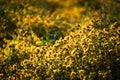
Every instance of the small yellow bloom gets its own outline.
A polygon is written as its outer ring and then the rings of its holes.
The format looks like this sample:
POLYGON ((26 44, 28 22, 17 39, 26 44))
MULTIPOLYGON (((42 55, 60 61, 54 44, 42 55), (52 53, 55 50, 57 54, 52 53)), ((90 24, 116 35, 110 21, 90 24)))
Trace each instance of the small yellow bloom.
POLYGON ((73 71, 71 73, 72 78, 73 77, 77 74, 73 71))
POLYGON ((108 34, 109 33, 106 29, 105 27, 103 30, 103 33, 108 34))
POLYGON ((109 40, 112 41, 116 40, 116 37, 113 36, 112 38, 111 36, 109 40))
POLYGON ((17 70, 17 65, 15 64, 12 66, 13 70, 17 70))
POLYGON ((36 53, 39 53, 40 52, 40 48, 38 47, 36 47, 35 50, 36 53))
POLYGON ((114 29, 116 24, 118 23, 117 22, 113 23, 110 27, 110 29, 114 29))
POLYGON ((59 73, 61 71, 58 69, 53 70, 54 73, 59 73))
POLYGON ((85 72, 84 70, 79 70, 79 76, 81 80, 86 80, 85 78, 85 74, 84 76, 85 72))
POLYGON ((83 70, 79 70, 79 74, 84 74, 86 72, 83 70))
POLYGON ((23 14, 26 14, 27 12, 27 10, 25 9, 23 9, 23 14))
POLYGON ((87 56, 83 56, 82 59, 83 61, 87 59, 87 56))
POLYGON ((17 25, 20 25, 22 23, 19 21, 18 20, 17 25))
POLYGON ((120 34, 120 27, 117 28, 117 33, 120 34))
POLYGON ((2 73, 0 73, 0 77, 3 77, 4 74, 2 73))

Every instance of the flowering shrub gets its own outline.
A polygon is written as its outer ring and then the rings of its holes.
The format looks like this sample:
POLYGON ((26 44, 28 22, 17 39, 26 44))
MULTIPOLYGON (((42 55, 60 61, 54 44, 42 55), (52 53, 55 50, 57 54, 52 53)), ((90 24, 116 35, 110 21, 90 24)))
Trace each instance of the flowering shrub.
POLYGON ((0 5, 2 7, 0 10, 0 49, 0 79, 4 79, 21 80, 25 79, 38 80, 77 80, 77 79, 82 80, 113 80, 120 79, 120 68, 119 70, 120 64, 120 26, 120 22, 119 10, 120 5, 112 1, 112 0, 104 2, 101 0, 88 1, 86 2, 82 0, 81 1, 77 0, 71 1, 73 0, 65 0, 66 6, 63 1, 53 0, 41 0, 37 2, 34 0, 30 2, 29 0, 23 1, 17 0, 3 1, 1 0, 0 5), (54 10, 47 11, 50 6, 54 10), (117 5, 113 8, 111 8, 111 5, 117 5), (96 6, 95 2, 101 4, 96 6), (80 2, 84 4, 84 5, 78 3, 80 2), (58 9, 53 8, 53 7, 57 7, 58 9), (107 8, 107 10, 104 9, 107 8))

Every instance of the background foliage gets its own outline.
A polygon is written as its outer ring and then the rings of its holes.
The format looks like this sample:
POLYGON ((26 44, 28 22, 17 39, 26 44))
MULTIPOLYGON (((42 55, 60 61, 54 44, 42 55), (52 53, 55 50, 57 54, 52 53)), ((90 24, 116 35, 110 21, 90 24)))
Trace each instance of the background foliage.
POLYGON ((108 1, 100 0, 43 0, 37 0, 39 1, 34 0, 30 1, 31 0, 0 0, 0 79, 4 79, 21 80, 25 79, 26 80, 63 80, 67 79, 80 80, 116 80, 120 79, 120 68, 119 70, 120 64, 120 14, 119 16, 120 8, 119 10, 120 4, 120 0, 106 0, 108 1))

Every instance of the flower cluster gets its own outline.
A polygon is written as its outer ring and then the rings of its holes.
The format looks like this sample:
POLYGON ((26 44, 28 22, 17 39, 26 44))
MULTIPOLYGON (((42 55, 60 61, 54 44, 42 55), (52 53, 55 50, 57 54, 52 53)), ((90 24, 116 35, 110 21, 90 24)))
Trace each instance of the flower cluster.
MULTIPOLYGON (((56 0, 41 0, 37 2, 34 0, 30 2, 29 0, 23 1, 18 0, 18 1, 11 0, 9 1, 1 1, 7 4, 2 5, 3 11, 0 10, 0 15, 1 17, 1 11, 5 13, 4 17, 0 18, 0 27, 1 25, 0 31, 3 31, 3 33, 0 32, 0 79, 17 80, 56 80, 113 80, 120 79, 119 75, 120 73, 120 53, 119 55, 120 49, 120 21, 118 20, 120 16, 117 15, 118 18, 113 18, 113 22, 111 18, 118 13, 113 13, 109 14, 109 9, 115 10, 119 6, 118 4, 116 8, 112 9, 109 5, 114 5, 111 0, 104 3, 107 5, 103 5, 101 0, 90 2, 95 6, 95 2, 102 4, 101 11, 97 10, 96 9, 87 13, 88 7, 90 4, 87 2, 76 0, 65 0, 65 3, 63 3, 63 0, 60 1, 56 0), (43 3, 48 6, 53 7, 53 6, 57 7, 62 8, 54 11, 51 8, 50 13, 47 9, 43 4, 43 3), (108 14, 104 8, 109 6, 108 14), (84 3, 84 5, 78 5, 79 2, 84 3), (84 12, 84 16, 81 17, 82 12, 84 12), (15 28, 10 29, 13 25, 15 28), (106 13, 102 13, 103 10, 106 13), (105 21, 109 21, 106 24, 105 21), (55 4, 59 4, 57 5, 55 6, 55 4)), ((94 7, 99 8, 100 6, 94 7)))

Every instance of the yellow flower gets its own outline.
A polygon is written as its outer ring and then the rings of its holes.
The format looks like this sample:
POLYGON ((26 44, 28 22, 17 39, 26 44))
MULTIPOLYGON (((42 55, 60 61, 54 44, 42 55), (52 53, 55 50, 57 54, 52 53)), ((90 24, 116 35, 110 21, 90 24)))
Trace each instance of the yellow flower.
POLYGON ((29 5, 28 10, 30 10, 34 9, 31 5, 30 7, 29 5))
POLYGON ((13 70, 17 70, 17 65, 15 64, 12 66, 13 70))
POLYGON ((20 63, 22 67, 23 66, 26 67, 26 64, 30 61, 26 59, 20 63))
POLYGON ((71 51, 71 55, 72 55, 76 52, 77 48, 76 48, 71 51))
POLYGON ((4 55, 2 54, 0 54, 0 61, 4 61, 4 55))
POLYGON ((52 26, 56 23, 53 21, 52 21, 50 22, 50 26, 52 26))
POLYGON ((89 48, 85 49, 84 50, 84 54, 88 54, 88 52, 89 48))
POLYGON ((108 34, 109 33, 106 29, 105 27, 103 30, 103 33, 108 34))
POLYGON ((83 70, 79 70, 79 74, 84 74, 86 72, 83 70))
POLYGON ((82 58, 82 62, 83 61, 87 59, 87 56, 83 56, 82 58))
POLYGON ((120 34, 120 27, 117 28, 117 33, 120 34))
POLYGON ((20 25, 21 23, 21 21, 19 21, 18 20, 17 25, 20 25))
POLYGON ((4 74, 2 73, 0 73, 0 77, 3 77, 4 74))
POLYGON ((120 42, 118 40, 117 45, 120 45, 120 42))
POLYGON ((118 23, 117 22, 113 23, 110 27, 110 29, 114 29, 116 24, 118 23))
POLYGON ((39 53, 40 52, 40 48, 38 47, 36 47, 35 50, 36 53, 39 53))
POLYGON ((27 10, 25 9, 23 9, 23 14, 26 14, 27 12, 27 10))
POLYGON ((56 69, 52 71, 55 73, 59 73, 60 71, 60 69, 56 69))
POLYGON ((71 74, 71 75, 73 78, 76 74, 76 72, 72 71, 71 74))
POLYGON ((111 36, 109 40, 112 41, 116 40, 116 37, 113 36, 112 38, 111 36))
POLYGON ((29 18, 30 18, 30 15, 27 14, 26 17, 29 18))
POLYGON ((85 74, 85 71, 83 70, 79 70, 79 76, 81 80, 87 80, 84 78, 86 78, 84 74, 85 74))

